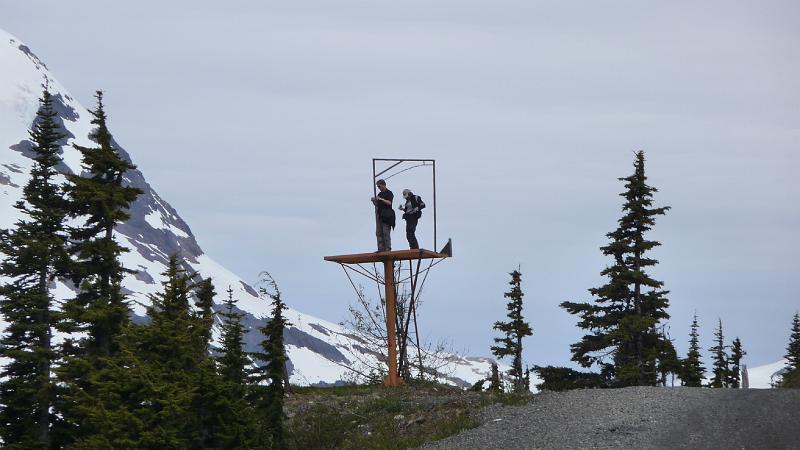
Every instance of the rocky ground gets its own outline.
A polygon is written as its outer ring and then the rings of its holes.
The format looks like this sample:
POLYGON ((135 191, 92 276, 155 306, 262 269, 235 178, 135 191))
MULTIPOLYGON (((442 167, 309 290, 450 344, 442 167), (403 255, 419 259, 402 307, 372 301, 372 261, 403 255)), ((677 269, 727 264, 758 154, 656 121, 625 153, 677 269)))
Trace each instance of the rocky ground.
POLYGON ((539 448, 602 449, 614 448, 657 449, 663 448, 742 449, 800 449, 800 390, 775 390, 631 387, 611 390, 582 390, 558 393, 548 392, 535 395, 528 404, 521 406, 492 405, 482 410, 479 427, 422 447, 428 449, 535 449, 539 448))

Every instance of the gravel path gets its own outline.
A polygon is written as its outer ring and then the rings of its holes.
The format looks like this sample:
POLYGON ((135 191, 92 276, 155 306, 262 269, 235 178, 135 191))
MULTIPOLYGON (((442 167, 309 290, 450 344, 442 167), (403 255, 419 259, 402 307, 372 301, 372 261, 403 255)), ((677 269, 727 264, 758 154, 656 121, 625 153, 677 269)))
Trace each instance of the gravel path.
POLYGON ((773 390, 633 387, 621 389, 601 390, 582 390, 559 393, 548 392, 535 395, 528 405, 512 407, 494 405, 481 411, 481 426, 458 435, 421 447, 425 449, 533 449, 544 448, 597 449, 620 448, 651 449, 660 448, 725 449, 800 449, 800 390, 773 390))

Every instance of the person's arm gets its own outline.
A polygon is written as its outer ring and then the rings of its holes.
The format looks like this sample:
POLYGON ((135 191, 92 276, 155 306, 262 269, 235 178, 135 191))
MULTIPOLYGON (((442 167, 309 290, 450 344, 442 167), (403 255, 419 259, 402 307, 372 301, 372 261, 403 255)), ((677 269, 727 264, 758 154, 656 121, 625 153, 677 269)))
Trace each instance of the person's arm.
POLYGON ((391 209, 393 198, 393 196, 389 196, 391 197, 387 199, 380 196, 380 194, 376 197, 376 200, 383 202, 384 204, 389 206, 391 209))
POLYGON ((391 207, 392 203, 392 201, 390 200, 388 200, 378 196, 370 198, 372 199, 371 200, 377 207, 377 202, 381 202, 391 207))

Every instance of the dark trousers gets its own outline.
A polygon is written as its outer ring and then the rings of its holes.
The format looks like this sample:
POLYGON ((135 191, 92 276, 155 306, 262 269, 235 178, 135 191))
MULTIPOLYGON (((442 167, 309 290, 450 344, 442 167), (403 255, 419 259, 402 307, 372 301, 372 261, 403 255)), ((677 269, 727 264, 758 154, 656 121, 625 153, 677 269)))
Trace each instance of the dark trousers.
POLYGON ((376 228, 377 246, 379 252, 386 251, 391 251, 391 226, 381 220, 378 214, 376 214, 376 228))
POLYGON ((412 249, 418 249, 419 245, 415 233, 418 221, 418 218, 406 218, 406 231, 407 239, 409 243, 409 247, 412 249))

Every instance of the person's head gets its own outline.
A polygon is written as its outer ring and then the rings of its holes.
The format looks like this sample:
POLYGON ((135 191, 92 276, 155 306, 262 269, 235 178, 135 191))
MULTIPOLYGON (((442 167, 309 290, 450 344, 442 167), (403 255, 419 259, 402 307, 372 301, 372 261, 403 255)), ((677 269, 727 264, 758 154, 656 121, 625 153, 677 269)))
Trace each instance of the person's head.
POLYGON ((402 194, 404 198, 408 198, 410 196, 414 194, 408 189, 404 189, 402 192, 402 194))
POLYGON ((377 188, 382 192, 386 190, 386 188, 387 190, 386 183, 383 179, 379 179, 376 183, 377 188))

